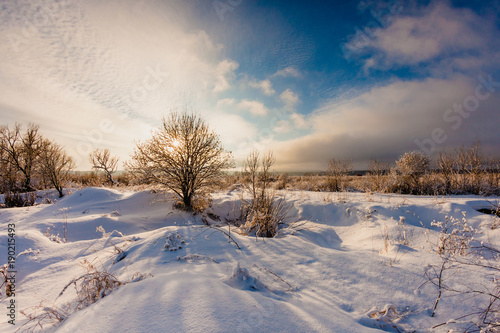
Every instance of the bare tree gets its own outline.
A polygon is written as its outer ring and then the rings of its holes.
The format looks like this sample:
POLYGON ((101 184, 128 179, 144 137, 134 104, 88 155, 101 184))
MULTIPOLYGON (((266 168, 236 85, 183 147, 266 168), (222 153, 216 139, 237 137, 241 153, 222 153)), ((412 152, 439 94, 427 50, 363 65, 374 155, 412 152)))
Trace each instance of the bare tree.
POLYGON ((456 159, 450 154, 443 151, 439 155, 437 160, 437 164, 438 170, 444 179, 445 187, 444 191, 448 195, 451 191, 454 172, 454 168, 456 163, 456 159))
POLYGON ((247 158, 244 165, 244 171, 243 173, 249 182, 245 184, 247 188, 252 195, 252 198, 257 199, 257 193, 259 178, 259 154, 257 151, 253 150, 247 158))
POLYGON ((97 149, 90 153, 89 159, 93 169, 98 170, 102 170, 104 173, 107 179, 110 184, 118 184, 113 178, 113 173, 115 173, 117 169, 119 158, 115 156, 113 158, 111 155, 110 150, 106 148, 107 149, 97 149))
POLYGON ((63 197, 63 188, 68 179, 70 171, 75 168, 75 165, 72 158, 67 154, 61 146, 49 140, 45 139, 42 143, 42 147, 40 150, 40 169, 41 175, 53 185, 59 193, 59 197, 63 197))
POLYGON ((467 148, 463 146, 456 151, 456 168, 461 180, 460 185, 462 192, 467 193, 465 192, 479 193, 480 187, 481 173, 483 172, 484 162, 484 157, 482 153, 480 141, 476 140, 471 146, 467 148))
POLYGON ((183 200, 184 206, 188 210, 192 209, 192 200, 196 195, 212 186, 222 175, 222 171, 233 166, 232 154, 223 149, 218 135, 212 131, 204 120, 196 115, 185 113, 172 113, 168 119, 163 118, 163 124, 157 131, 153 133, 152 138, 142 143, 138 143, 132 156, 132 160, 125 165, 135 175, 144 181, 156 182, 163 185, 174 192, 183 200))
POLYGON ((284 223, 289 209, 285 204, 284 198, 276 198, 274 191, 270 190, 271 174, 271 168, 274 164, 276 160, 273 153, 269 152, 260 159, 258 151, 253 151, 247 158, 244 165, 244 174, 247 181, 246 189, 252 196, 251 200, 243 200, 241 220, 244 220, 243 232, 247 234, 254 232, 256 236, 267 237, 274 237, 278 232, 279 226, 284 223))
POLYGON ((253 150, 247 158, 244 165, 244 171, 243 173, 248 181, 246 186, 248 191, 252 194, 252 197, 255 202, 264 197, 269 187, 271 179, 271 168, 274 164, 276 159, 271 151, 264 155, 261 160, 258 152, 253 150))
POLYGON ((349 173, 352 169, 352 161, 347 159, 342 160, 334 159, 330 159, 328 167, 328 182, 329 190, 333 192, 337 192, 344 189, 344 179, 349 173))
POLYGON ((38 133, 39 127, 33 124, 29 124, 27 130, 23 135, 21 132, 21 125, 16 123, 13 129, 11 129, 7 126, 0 126, 0 140, 3 144, 0 144, 2 163, 6 163, 17 169, 23 175, 22 186, 25 191, 30 191, 33 189, 31 185, 32 178, 36 163, 39 154, 41 142, 41 135, 38 133))
POLYGON ((479 194, 481 185, 481 174, 483 173, 484 165, 484 156, 481 149, 481 144, 479 140, 477 140, 469 147, 467 157, 467 170, 469 175, 470 191, 476 194, 479 194))
POLYGON ((493 193, 499 193, 500 177, 500 159, 496 158, 489 157, 485 163, 486 180, 489 187, 487 190, 488 193, 491 193, 493 190, 493 193))
POLYGON ((384 178, 388 173, 390 169, 390 165, 389 164, 375 158, 372 158, 369 163, 369 173, 372 177, 373 189, 375 191, 380 191, 382 188, 383 180, 384 178))
POLYGON ((7 151, 3 146, 7 143, 3 140, 0 140, 0 193, 6 193, 14 190, 16 186, 16 183, 19 178, 18 169, 14 165, 8 155, 7 151))

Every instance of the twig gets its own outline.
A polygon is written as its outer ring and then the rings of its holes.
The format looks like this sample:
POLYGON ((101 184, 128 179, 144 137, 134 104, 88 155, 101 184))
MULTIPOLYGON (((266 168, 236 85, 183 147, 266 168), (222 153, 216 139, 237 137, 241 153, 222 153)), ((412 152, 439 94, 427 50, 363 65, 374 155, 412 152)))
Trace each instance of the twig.
POLYGON ((230 233, 229 233, 223 229, 217 226, 209 225, 205 226, 200 227, 202 228, 208 228, 203 231, 203 232, 196 236, 197 237, 202 234, 207 230, 209 229, 213 229, 222 233, 227 236, 229 240, 233 242, 236 246, 237 248, 241 250, 241 248, 234 238, 232 237, 230 233))

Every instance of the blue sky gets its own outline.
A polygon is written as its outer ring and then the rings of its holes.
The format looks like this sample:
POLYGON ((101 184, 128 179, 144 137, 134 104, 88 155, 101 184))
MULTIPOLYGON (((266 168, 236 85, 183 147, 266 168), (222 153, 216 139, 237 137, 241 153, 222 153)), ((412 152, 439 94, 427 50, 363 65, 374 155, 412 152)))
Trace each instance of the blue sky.
POLYGON ((186 0, 160 1, 127 1, 25 0, 0 2, 0 124, 36 122, 45 135, 63 144, 75 159, 80 169, 89 169, 88 153, 95 148, 108 148, 126 162, 135 142, 147 139, 168 112, 186 109, 200 113, 220 135, 223 143, 240 162, 253 149, 274 151, 278 159, 276 168, 282 170, 323 170, 329 158, 349 158, 362 170, 372 156, 393 161, 404 152, 418 150, 433 156, 443 150, 471 144, 476 138, 480 139, 487 154, 500 154, 500 91, 499 1, 262 1, 240 0, 203 1, 186 0))

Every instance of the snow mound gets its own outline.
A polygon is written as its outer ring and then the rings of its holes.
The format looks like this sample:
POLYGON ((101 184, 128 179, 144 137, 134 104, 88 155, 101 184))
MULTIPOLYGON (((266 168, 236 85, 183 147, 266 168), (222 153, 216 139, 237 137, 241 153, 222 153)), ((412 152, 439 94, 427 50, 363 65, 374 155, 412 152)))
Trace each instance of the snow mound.
POLYGON ((69 206, 74 207, 81 206, 87 204, 91 202, 100 203, 115 201, 122 198, 123 194, 117 191, 107 188, 103 188, 89 187, 77 191, 68 196, 61 199, 56 205, 67 207, 69 206))

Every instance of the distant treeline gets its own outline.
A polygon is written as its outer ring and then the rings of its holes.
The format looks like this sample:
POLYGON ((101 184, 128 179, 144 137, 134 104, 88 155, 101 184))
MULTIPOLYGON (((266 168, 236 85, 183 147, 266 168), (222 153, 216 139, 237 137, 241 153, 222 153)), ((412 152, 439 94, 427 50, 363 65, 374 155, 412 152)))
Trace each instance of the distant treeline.
MULTIPOLYGON (((500 159, 487 156, 482 152, 480 142, 476 141, 472 145, 454 150, 441 152, 434 163, 435 167, 430 169, 431 161, 429 157, 420 152, 410 152, 403 154, 394 164, 375 159, 370 160, 369 170, 361 171, 352 170, 352 160, 332 158, 323 172, 306 172, 272 173, 269 180, 275 189, 286 189, 336 192, 341 191, 352 191, 435 195, 458 194, 500 195, 500 159)), ((111 155, 109 149, 97 149, 88 155, 94 171, 73 171, 75 166, 72 159, 61 146, 41 135, 38 126, 29 124, 24 132, 20 124, 16 124, 12 129, 7 126, 0 126, 0 193, 6 193, 3 206, 16 206, 32 204, 34 197, 20 194, 48 188, 56 188, 60 196, 64 196, 63 187, 151 185, 152 181, 142 178, 134 177, 128 170, 117 172, 118 158, 111 155)), ((220 183, 213 190, 249 182, 245 172, 224 172, 220 183)))

